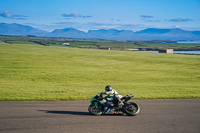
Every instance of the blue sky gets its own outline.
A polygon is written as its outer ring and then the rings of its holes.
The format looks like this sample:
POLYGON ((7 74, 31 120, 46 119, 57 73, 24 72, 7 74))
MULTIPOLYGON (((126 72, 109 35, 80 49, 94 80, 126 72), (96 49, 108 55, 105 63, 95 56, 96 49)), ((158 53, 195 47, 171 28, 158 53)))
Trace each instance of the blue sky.
POLYGON ((31 26, 40 29, 48 31, 52 31, 55 29, 59 29, 71 27, 84 31, 102 29, 109 29, 128 30, 137 31, 148 28, 181 28, 185 30, 200 30, 200 0, 0 0, 0 23, 17 23, 31 26))

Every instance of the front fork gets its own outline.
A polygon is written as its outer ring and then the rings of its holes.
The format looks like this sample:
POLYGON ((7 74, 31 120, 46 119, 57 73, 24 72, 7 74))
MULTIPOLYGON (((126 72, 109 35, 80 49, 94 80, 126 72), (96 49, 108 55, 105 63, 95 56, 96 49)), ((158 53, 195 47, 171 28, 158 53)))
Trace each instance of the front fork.
POLYGON ((90 104, 95 104, 93 105, 97 108, 99 108, 99 106, 102 106, 100 107, 102 112, 104 111, 104 106, 102 105, 99 105, 101 104, 97 102, 93 102, 90 104))

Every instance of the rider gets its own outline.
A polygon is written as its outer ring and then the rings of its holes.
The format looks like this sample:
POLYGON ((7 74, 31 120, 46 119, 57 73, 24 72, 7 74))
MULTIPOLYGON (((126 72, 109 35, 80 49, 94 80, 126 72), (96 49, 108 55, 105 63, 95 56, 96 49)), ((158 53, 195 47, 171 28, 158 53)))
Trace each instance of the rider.
MULTIPOLYGON (((118 104, 119 106, 122 105, 124 104, 121 102, 121 99, 123 96, 119 94, 116 90, 112 89, 113 88, 109 85, 108 84, 105 88, 106 91, 104 92, 102 92, 102 94, 111 95, 109 94, 114 94, 118 101, 118 104)), ((111 110, 107 109, 109 108, 109 106, 105 106, 104 108, 104 112, 105 114, 111 110)))

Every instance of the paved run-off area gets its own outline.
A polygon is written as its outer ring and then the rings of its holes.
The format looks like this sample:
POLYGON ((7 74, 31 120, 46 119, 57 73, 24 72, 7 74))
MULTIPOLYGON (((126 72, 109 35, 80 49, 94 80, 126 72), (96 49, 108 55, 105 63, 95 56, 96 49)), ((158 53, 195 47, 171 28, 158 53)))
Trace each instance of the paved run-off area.
POLYGON ((58 101, 50 102, 42 101, 40 102, 36 101, 26 102, 10 101, 0 102, 0 132, 3 133, 43 133, 63 133, 78 132, 82 133, 95 132, 124 132, 147 133, 200 133, 200 99, 159 99, 157 100, 133 100, 141 106, 141 112, 136 116, 109 115, 95 116, 89 114, 87 109, 89 105, 89 101, 58 101))

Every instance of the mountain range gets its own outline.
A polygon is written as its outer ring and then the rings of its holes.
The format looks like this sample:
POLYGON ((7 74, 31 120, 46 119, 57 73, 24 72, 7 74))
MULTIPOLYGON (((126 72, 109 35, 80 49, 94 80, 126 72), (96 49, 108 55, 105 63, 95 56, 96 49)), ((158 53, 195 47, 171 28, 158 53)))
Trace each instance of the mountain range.
POLYGON ((30 35, 46 37, 58 37, 79 38, 96 38, 100 39, 121 40, 177 40, 200 40, 200 31, 188 31, 177 28, 171 29, 166 29, 150 28, 135 32, 131 30, 121 30, 111 29, 107 30, 105 29, 93 30, 89 30, 87 33, 73 28, 57 29, 51 32, 49 32, 37 29, 30 26, 18 24, 16 23, 9 24, 5 23, 0 23, 0 34, 5 35, 10 35, 25 36, 30 35))

